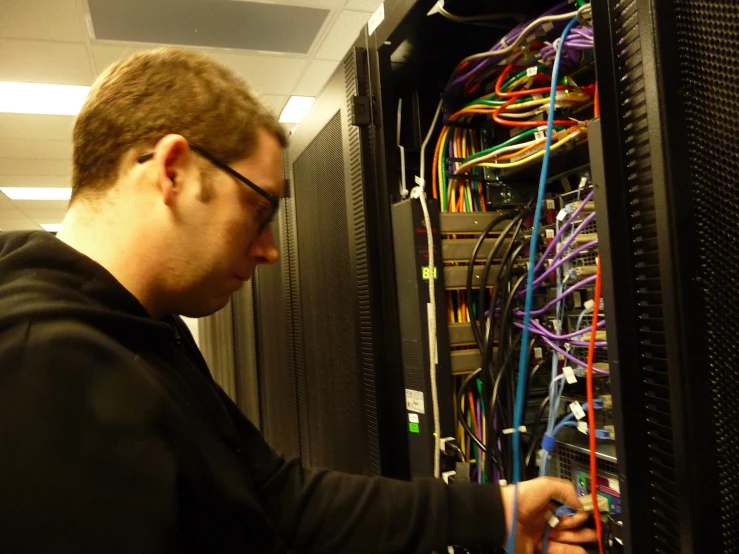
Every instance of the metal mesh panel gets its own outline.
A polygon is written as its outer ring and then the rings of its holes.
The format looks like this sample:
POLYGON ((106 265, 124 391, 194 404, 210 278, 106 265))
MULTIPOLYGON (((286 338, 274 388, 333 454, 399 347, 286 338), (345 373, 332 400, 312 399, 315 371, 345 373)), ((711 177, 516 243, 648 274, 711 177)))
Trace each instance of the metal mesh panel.
POLYGON ((711 2, 691 0, 676 0, 675 5, 681 83, 685 101, 685 115, 692 195, 695 207, 707 337, 706 350, 713 394, 713 431, 715 435, 718 487, 723 546, 721 552, 739 553, 739 528, 736 524, 736 515, 739 511, 739 473, 735 465, 739 459, 739 436, 736 432, 736 425, 739 420, 739 403, 735 400, 739 394, 739 352, 734 346, 739 327, 736 317, 739 295, 736 283, 739 272, 739 243, 736 223, 739 218, 739 103, 735 94, 739 87, 739 75, 735 69, 739 59, 739 4, 732 2, 711 2))
POLYGON ((361 388, 356 346, 357 327, 356 312, 357 294, 352 285, 348 231, 341 114, 339 110, 294 163, 295 194, 298 250, 300 258, 300 314, 302 322, 304 389, 311 417, 300 423, 309 429, 310 464, 361 473, 367 472, 368 457, 365 426, 363 422, 361 388))
POLYGON ((638 314, 638 327, 636 341, 640 363, 638 369, 643 386, 644 395, 641 400, 646 418, 642 429, 648 451, 644 469, 649 475, 650 490, 644 496, 649 508, 649 521, 639 522, 649 528, 650 546, 640 545, 638 550, 669 553, 679 553, 679 521, 669 386, 664 327, 664 310, 656 233, 656 218, 644 79, 645 69, 642 62, 641 39, 636 0, 625 0, 616 3, 612 10, 616 67, 619 120, 624 146, 623 166, 630 208, 629 235, 623 238, 632 244, 631 262, 636 294, 632 300, 634 313, 638 314))
MULTIPOLYGON (((349 121, 351 111, 345 110, 345 115, 349 141, 348 162, 348 191, 350 198, 352 226, 350 230, 350 243, 353 247, 351 264, 356 268, 356 286, 359 335, 365 421, 367 431, 368 461, 371 475, 381 475, 378 413, 376 391, 373 336, 368 247, 365 216, 364 185, 360 129, 349 121)), ((368 88, 368 83, 359 83, 357 57, 365 54, 352 52, 344 59, 346 105, 351 107, 353 97, 368 88)))

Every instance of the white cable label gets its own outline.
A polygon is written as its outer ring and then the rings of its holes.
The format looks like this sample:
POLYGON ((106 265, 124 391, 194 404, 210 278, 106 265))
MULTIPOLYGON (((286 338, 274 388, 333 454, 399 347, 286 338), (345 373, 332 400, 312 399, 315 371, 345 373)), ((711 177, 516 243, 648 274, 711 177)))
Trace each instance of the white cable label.
POLYGON ((595 304, 593 300, 592 299, 588 299, 583 305, 584 308, 589 311, 593 309, 595 304))
POLYGON ((528 77, 532 77, 538 74, 538 70, 537 66, 532 66, 527 68, 526 73, 528 77))
POLYGON ((568 384, 575 384, 577 383, 577 379, 574 372, 573 368, 569 366, 565 366, 563 369, 563 373, 568 384))
POLYGON ((409 389, 405 389, 406 395, 406 407, 408 411, 416 412, 421 414, 425 414, 424 394, 422 391, 418 391, 409 389))
POLYGON ((557 220, 561 222, 565 219, 567 215, 568 215, 566 210, 565 209, 561 209, 563 210, 560 210, 557 216, 557 220))
POLYGON ((589 431, 588 428, 588 424, 585 422, 578 422, 577 429, 582 433, 587 435, 589 431))
POLYGON ((419 423, 419 415, 416 413, 408 413, 408 418, 410 423, 419 423))
POLYGON ((549 32, 554 29, 554 26, 552 22, 548 21, 544 23, 543 22, 542 29, 545 32, 549 32))
POLYGON ((573 414, 575 415, 576 419, 580 420, 585 419, 586 415, 582 407, 579 402, 575 401, 570 404, 570 408, 573 414))

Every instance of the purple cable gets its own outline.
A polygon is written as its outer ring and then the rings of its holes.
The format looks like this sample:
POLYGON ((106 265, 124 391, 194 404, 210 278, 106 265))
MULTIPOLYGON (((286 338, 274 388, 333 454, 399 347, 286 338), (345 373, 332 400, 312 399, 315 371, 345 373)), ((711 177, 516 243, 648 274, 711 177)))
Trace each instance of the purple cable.
MULTIPOLYGON (((499 41, 489 50, 491 52, 505 48, 506 46, 515 42, 525 28, 537 19, 558 13, 561 10, 570 6, 569 2, 563 2, 545 12, 538 17, 517 26, 499 41)), ((455 87, 467 79, 473 74, 481 69, 492 61, 492 56, 478 61, 473 67, 463 74, 456 77, 448 86, 447 90, 455 87)), ((555 24, 559 22, 551 22, 555 24)))
MULTIPOLYGON (((582 329, 563 335, 557 335, 551 332, 542 325, 533 319, 529 331, 546 336, 552 340, 566 340, 581 336, 588 329, 582 329)), ((602 319, 598 321, 597 327, 600 328, 605 326, 605 320, 602 319)), ((516 322, 515 325, 522 329, 523 325, 524 324, 516 322)))
POLYGON ((585 251, 598 245, 598 240, 596 239, 587 243, 584 245, 574 250, 566 257, 549 266, 543 274, 534 281, 534 287, 538 286, 542 282, 555 270, 576 257, 585 251))
MULTIPOLYGON (((575 357, 570 354, 565 350, 561 348, 556 345, 546 337, 542 337, 542 340, 553 350, 561 354, 567 359, 573 363, 583 368, 587 369, 587 364, 575 357)), ((595 372, 604 375, 609 375, 609 372, 594 367, 593 370, 595 372)))
MULTIPOLYGON (((564 292, 558 297, 548 303, 540 309, 531 312, 531 316, 538 316, 542 315, 551 309, 553 305, 554 305, 565 298, 571 293, 596 281, 596 276, 591 276, 575 284, 564 292)), ((514 314, 518 317, 523 317, 524 312, 518 311, 514 311, 514 314)))
MULTIPOLYGON (((571 224, 572 224, 588 202, 594 198, 594 191, 591 191, 574 211, 570 217, 563 224, 559 231, 555 236, 551 243, 549 244, 544 253, 535 267, 535 272, 540 269, 544 261, 559 241, 571 224)), ((582 225, 580 225, 576 231, 574 231, 573 235, 578 234, 582 225)))
MULTIPOLYGON (((534 333, 553 341, 562 341, 563 336, 554 334, 548 331, 535 328, 530 326, 530 332, 534 333)), ((570 345, 578 347, 585 347, 589 346, 589 342, 583 341, 566 341, 570 345)), ((607 341, 596 341, 595 346, 598 347, 607 347, 607 341)), ((515 321, 514 325, 519 328, 523 328, 523 324, 515 321)), ((588 330, 585 330, 575 334, 577 335, 581 335, 588 330)))

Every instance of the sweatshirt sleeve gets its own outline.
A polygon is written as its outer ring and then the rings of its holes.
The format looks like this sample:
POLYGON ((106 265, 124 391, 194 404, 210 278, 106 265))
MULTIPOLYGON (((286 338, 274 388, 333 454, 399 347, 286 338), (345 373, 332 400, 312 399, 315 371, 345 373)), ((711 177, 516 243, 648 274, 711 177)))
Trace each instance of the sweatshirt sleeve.
POLYGON ((7 522, 0 534, 0 551, 21 554, 70 554, 93 553, 120 554, 159 554, 181 552, 176 543, 177 510, 176 506, 177 468, 173 452, 154 431, 160 399, 145 375, 131 371, 132 355, 94 335, 95 329, 85 329, 71 321, 40 329, 29 324, 4 333, 0 351, 0 434, 0 521, 7 522))
POLYGON ((305 469, 298 459, 285 460, 271 449, 258 431, 224 393, 224 399, 252 458, 262 506, 273 520, 285 540, 294 548, 308 550, 317 554, 331 553, 356 554, 428 553, 433 550, 445 550, 448 545, 471 547, 496 548, 503 544, 506 532, 500 489, 497 485, 447 484, 435 479, 426 479, 410 482, 382 478, 353 475, 322 469, 305 469))

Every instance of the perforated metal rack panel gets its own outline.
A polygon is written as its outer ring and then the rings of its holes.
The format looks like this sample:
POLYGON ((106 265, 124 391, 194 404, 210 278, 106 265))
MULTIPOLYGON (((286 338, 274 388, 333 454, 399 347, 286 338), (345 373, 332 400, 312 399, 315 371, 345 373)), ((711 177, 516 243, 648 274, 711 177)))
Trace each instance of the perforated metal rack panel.
POLYGON ((739 273, 739 145, 735 139, 739 133, 739 77, 733 72, 739 61, 739 4, 732 2, 708 2, 700 0, 606 0, 593 8, 602 117, 591 124, 602 140, 599 159, 593 166, 594 179, 603 185, 595 196, 607 209, 598 208, 598 227, 604 231, 604 291, 608 313, 609 353, 620 427, 617 431, 619 467, 627 501, 624 512, 633 552, 683 553, 706 552, 739 553, 739 481, 735 461, 739 459, 738 406, 739 383, 736 348, 739 295, 734 289, 739 273))
POLYGON ((294 167, 298 251, 300 258, 300 287, 299 296, 302 331, 305 390, 307 410, 301 417, 301 426, 307 426, 311 465, 329 467, 348 471, 363 472, 367 470, 367 445, 361 411, 357 408, 363 405, 356 345, 357 321, 355 316, 356 292, 352 287, 346 201, 341 112, 337 112, 296 161, 294 167))
POLYGON ((739 74, 736 70, 739 59, 739 5, 735 2, 711 2, 691 0, 675 0, 674 5, 681 88, 684 96, 684 116, 692 199, 694 204, 700 273, 704 293, 702 299, 706 330, 707 379, 711 382, 713 406, 713 432, 715 444, 719 510, 724 553, 739 553, 739 471, 736 464, 739 459, 739 351, 736 346, 739 329, 739 289, 737 283, 739 268, 739 136, 739 74))

